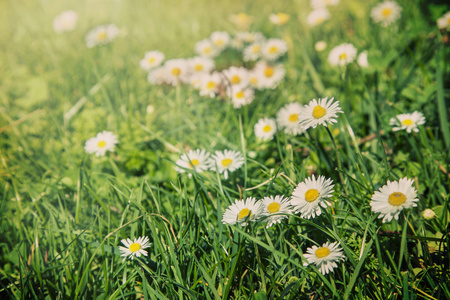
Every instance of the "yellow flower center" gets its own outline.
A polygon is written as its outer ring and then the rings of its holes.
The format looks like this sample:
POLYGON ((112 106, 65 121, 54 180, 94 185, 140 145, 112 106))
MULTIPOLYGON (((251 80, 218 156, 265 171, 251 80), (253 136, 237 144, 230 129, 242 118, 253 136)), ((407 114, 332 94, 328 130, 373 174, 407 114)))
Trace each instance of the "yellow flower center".
POLYGON ((134 243, 129 246, 129 250, 134 253, 135 252, 139 251, 141 249, 141 245, 138 243, 134 243))
POLYGON ((155 58, 153 57, 152 57, 147 60, 151 63, 155 62, 155 58))
POLYGON ((270 213, 277 213, 280 209, 280 204, 276 202, 274 202, 270 204, 269 203, 268 208, 267 208, 270 213))
POLYGON ((266 77, 271 77, 274 73, 274 69, 272 67, 268 67, 265 69, 265 73, 264 73, 266 77))
POLYGON ((243 98, 244 96, 244 92, 242 91, 238 91, 240 92, 237 92, 235 96, 238 98, 243 98))
POLYGON ((247 217, 249 215, 250 211, 248 208, 245 208, 241 210, 238 215, 238 219, 240 220, 247 217))
POLYGON ((325 110, 322 106, 318 105, 315 107, 314 108, 312 114, 315 119, 318 119, 322 117, 326 114, 326 108, 325 110))
POLYGON ((263 131, 266 132, 268 132, 272 129, 270 125, 267 125, 263 127, 263 131))
POLYGON ((259 45, 255 45, 252 47, 252 51, 250 52, 254 53, 258 53, 260 50, 260 46, 259 45))
POLYGON ((342 53, 341 55, 340 53, 339 59, 341 60, 345 60, 347 56, 347 54, 346 53, 342 53))
POLYGON ((98 145, 99 148, 102 148, 106 146, 106 142, 103 140, 101 141, 99 141, 97 145, 98 145))
POLYGON ((194 166, 198 166, 199 164, 199 160, 197 159, 192 159, 189 163, 189 165, 192 169, 194 166))
POLYGON ((383 8, 381 11, 381 15, 384 17, 388 17, 392 14, 393 10, 392 8, 386 7, 388 8, 383 8))
POLYGON ((107 37, 107 33, 104 31, 102 31, 97 34, 97 39, 100 41, 102 41, 106 39, 107 37))
POLYGON ((289 122, 294 122, 298 121, 298 114, 296 113, 292 114, 288 117, 289 122))
POLYGON ((211 51, 212 50, 211 47, 205 47, 203 51, 205 52, 203 53, 209 54, 211 51))
POLYGON ((450 25, 450 17, 446 19, 448 25, 450 25))
POLYGON ((207 88, 210 89, 212 89, 216 87, 216 84, 214 82, 210 81, 207 83, 207 88))
POLYGON ((322 22, 326 19, 322 18, 317 18, 315 22, 316 25, 318 25, 322 23, 324 23, 322 22))
POLYGON ((179 68, 173 68, 171 72, 174 76, 179 76, 181 73, 181 69, 179 68))
POLYGON ((391 194, 390 193, 388 200, 389 204, 390 204, 393 206, 398 206, 402 204, 406 201, 406 197, 403 193, 399 192, 395 192, 391 194))
POLYGON ((325 247, 322 247, 318 248, 315 252, 315 256, 318 258, 323 258, 329 255, 330 253, 330 252, 329 248, 325 247))
POLYGON ((216 40, 215 43, 216 45, 220 46, 224 44, 224 41, 220 39, 218 40, 216 40))
POLYGON ((278 20, 281 25, 285 24, 289 21, 290 17, 288 14, 282 13, 278 13, 277 16, 279 20, 278 20))
POLYGON ((250 78, 250 82, 252 85, 256 85, 258 83, 258 79, 256 77, 252 77, 250 78))
POLYGON ((276 53, 278 51, 278 47, 274 46, 273 46, 269 48, 269 53, 276 53))
POLYGON ((404 125, 409 126, 413 125, 413 121, 410 119, 406 119, 401 122, 403 126, 404 125))
POLYGON ((198 72, 203 71, 203 65, 199 64, 198 64, 197 65, 196 64, 194 68, 195 70, 196 71, 200 71, 198 72))
POLYGON ((241 82, 241 78, 237 75, 235 75, 231 77, 230 82, 233 84, 239 84, 241 82))
POLYGON ((224 167, 226 167, 232 163, 232 159, 228 158, 226 158, 221 161, 223 162, 221 162, 224 167))
POLYGON ((316 200, 319 196, 319 191, 316 189, 310 189, 306 191, 305 196, 305 200, 308 202, 312 202, 316 200))

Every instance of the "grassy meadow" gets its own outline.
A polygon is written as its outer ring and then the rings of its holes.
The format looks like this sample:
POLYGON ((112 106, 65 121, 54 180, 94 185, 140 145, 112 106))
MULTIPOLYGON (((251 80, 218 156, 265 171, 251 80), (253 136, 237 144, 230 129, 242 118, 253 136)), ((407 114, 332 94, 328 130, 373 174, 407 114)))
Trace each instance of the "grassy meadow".
MULTIPOLYGON (((327 9, 331 17, 314 27, 306 22, 312 8, 309 0, 259 1, 153 0, 19 0, 0 2, 0 299, 433 299, 450 299, 450 202, 450 54, 449 29, 439 29, 436 23, 450 8, 446 1, 396 0, 401 9, 400 16, 386 27, 374 21, 370 10, 382 1, 341 0, 327 9), (283 39, 288 51, 275 60, 286 70, 282 79, 274 88, 255 89, 252 103, 235 109, 225 91, 212 97, 202 96, 191 84, 150 84, 140 62, 147 51, 158 50, 165 54, 165 60, 194 57, 196 43, 217 31, 227 31, 232 38, 242 31, 261 32, 266 39, 283 39), (252 211, 232 225, 222 220, 227 210, 237 200, 281 195, 290 199, 298 186, 312 176, 331 179, 335 187, 318 214, 309 218, 296 211, 280 216, 285 218, 267 228, 265 218, 252 211), (261 118, 275 118, 280 109, 291 102, 306 105, 313 99, 326 98, 340 102, 335 124, 306 129, 297 135, 278 129, 271 139, 263 140, 255 135, 255 125, 261 118), (177 173, 177 160, 192 149, 240 151, 244 163, 226 176, 211 164, 209 170, 201 173, 189 168, 177 173), (396 182, 408 177, 417 199, 407 207, 385 201, 385 206, 400 212, 387 222, 373 207, 373 195, 389 182, 396 182), (312 246, 324 247, 325 242, 336 243, 341 250, 335 267, 326 273, 304 256, 312 246), (368 66, 356 62, 335 66, 328 60, 333 47, 350 42, 359 54, 366 51, 368 66), (112 131, 119 140, 114 150, 98 156, 85 150, 86 142, 102 131, 112 131), (84 39, 90 30, 101 24, 115 24, 120 31, 112 42, 88 48, 84 39), (427 120, 412 131, 394 130, 390 120, 399 121, 398 115, 418 111, 427 120), (123 239, 133 239, 148 236, 147 255, 122 257, 123 239), (75 29, 57 34, 53 28, 54 18, 67 9, 79 14, 75 29), (240 28, 232 18, 241 12, 252 17, 248 28, 240 28), (291 18, 283 25, 272 24, 269 15, 282 12, 291 18), (319 49, 318 41, 325 41, 326 49, 319 49)), ((257 62, 243 60, 242 50, 229 46, 214 58, 215 70, 221 73, 232 66, 252 69, 257 62)))

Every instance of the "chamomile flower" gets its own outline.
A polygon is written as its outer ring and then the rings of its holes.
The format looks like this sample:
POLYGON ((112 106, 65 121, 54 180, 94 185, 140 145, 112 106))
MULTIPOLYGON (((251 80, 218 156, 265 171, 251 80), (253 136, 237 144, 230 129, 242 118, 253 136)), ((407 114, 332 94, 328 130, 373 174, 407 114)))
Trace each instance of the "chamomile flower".
POLYGON ((217 57, 220 51, 214 46, 213 42, 209 39, 204 39, 196 43, 195 47, 195 51, 198 55, 202 57, 213 58, 217 57))
POLYGON ((307 249, 306 253, 302 255, 309 261, 305 265, 311 264, 315 264, 316 266, 323 275, 333 272, 333 268, 337 268, 337 263, 340 261, 346 259, 342 251, 343 249, 337 247, 339 246, 338 242, 331 243, 327 242, 320 247, 315 245, 307 249))
POLYGON ((330 14, 325 8, 321 8, 319 9, 313 10, 312 12, 308 14, 307 19, 307 24, 312 27, 315 26, 322 24, 322 23, 330 18, 330 14))
POLYGON ((249 16, 248 14, 244 13, 241 12, 241 13, 231 15, 230 17, 230 21, 234 23, 237 27, 243 30, 248 30, 248 29, 253 22, 253 17, 249 16))
POLYGON ((226 210, 223 215, 222 222, 223 224, 227 224, 231 225, 240 224, 245 227, 248 223, 248 221, 256 221, 260 216, 262 207, 261 206, 261 202, 252 197, 249 197, 245 200, 235 200, 235 203, 231 204, 226 210))
POLYGON ((339 0, 311 0, 311 6, 315 9, 323 8, 329 6, 334 6, 338 4, 339 2, 339 0))
POLYGON ((361 68, 365 68, 369 67, 367 51, 364 51, 360 53, 357 59, 357 62, 358 64, 361 68))
POLYGON ((419 132, 419 130, 418 126, 421 125, 425 124, 425 118, 422 113, 418 112, 419 111, 415 111, 412 113, 407 113, 398 115, 394 118, 390 118, 390 125, 394 126, 392 131, 406 130, 408 134, 409 132, 410 134, 413 130, 415 132, 419 132))
POLYGON ((296 135, 303 133, 304 131, 303 127, 299 123, 299 118, 298 120, 299 115, 302 110, 302 106, 298 103, 294 102, 284 105, 277 113, 277 124, 279 125, 280 129, 283 128, 285 133, 289 134, 296 135))
POLYGON ((165 82, 166 82, 174 86, 178 85, 178 84, 187 82, 189 77, 189 68, 188 61, 185 59, 170 59, 172 60, 167 60, 164 65, 165 71, 165 77, 166 75, 165 82))
POLYGON ((286 42, 280 39, 268 39, 263 45, 261 49, 261 53, 262 55, 266 60, 273 61, 277 59, 286 53, 288 49, 287 46, 286 42))
POLYGON ((166 77, 167 79, 166 72, 166 68, 162 67, 157 67, 149 72, 147 76, 147 78, 148 82, 152 84, 159 85, 166 83, 166 77))
POLYGON ((449 11, 440 18, 437 21, 438 28, 442 30, 442 29, 446 29, 450 28, 450 11, 449 11))
POLYGON ((65 11, 60 14, 54 18, 53 25, 53 27, 56 33, 60 33, 74 30, 76 26, 78 18, 78 14, 74 11, 70 10, 69 11, 65 11))
POLYGON ((209 74, 206 73, 199 78, 199 82, 198 86, 200 90, 200 95, 202 96, 206 96, 212 98, 214 98, 218 92, 222 82, 222 78, 220 74, 216 72, 215 73, 209 74))
MULTIPOLYGON (((197 149, 195 150, 191 150, 186 153, 181 155, 180 159, 176 163, 175 170, 179 173, 184 173, 185 169, 189 169, 194 170, 199 173, 200 173, 209 169, 209 163, 210 153, 204 150, 197 149)), ((189 178, 191 175, 189 173, 189 178)))
POLYGON ((232 86, 228 88, 227 89, 227 95, 231 96, 231 101, 234 108, 236 108, 236 109, 249 104, 253 101, 254 97, 254 93, 253 89, 247 87, 242 85, 237 85, 239 86, 232 86))
POLYGON ((301 126, 306 130, 311 127, 315 128, 319 125, 326 125, 336 123, 337 113, 344 113, 339 106, 339 101, 335 101, 333 104, 334 97, 329 100, 327 96, 326 98, 319 98, 319 100, 314 99, 309 102, 309 104, 305 105, 299 115, 299 121, 301 126))
POLYGON ((99 132, 96 136, 87 140, 84 148, 86 152, 90 154, 95 153, 97 157, 98 156, 104 156, 107 150, 113 152, 116 144, 118 144, 118 139, 116 135, 109 131, 102 131, 104 132, 99 132))
MULTIPOLYGON (((285 74, 285 70, 282 64, 269 64, 264 61, 260 61, 255 65, 254 72, 257 78, 256 79, 256 86, 260 88, 269 88, 273 89, 280 83, 283 78, 285 74)), ((250 79, 250 83, 253 84, 250 79)))
POLYGON ((260 32, 238 32, 236 35, 236 39, 240 40, 243 43, 249 45, 247 44, 258 43, 263 43, 266 39, 264 35, 260 32))
POLYGON ((262 44, 260 43, 253 43, 244 49, 243 56, 243 60, 246 61, 254 61, 258 60, 261 56, 261 50, 262 44))
POLYGON ((147 250, 142 250, 151 246, 151 243, 149 243, 149 238, 146 236, 132 240, 130 239, 122 239, 121 241, 125 247, 121 246, 119 246, 119 250, 123 253, 120 255, 124 257, 123 261, 125 261, 129 256, 132 260, 135 257, 140 257, 141 255, 146 256, 148 255, 147 250))
POLYGON ((88 32, 85 38, 86 44, 88 48, 92 48, 99 45, 103 45, 109 43, 119 35, 119 30, 117 26, 113 24, 108 24, 106 25, 101 25, 96 27, 88 32))
POLYGON ((231 66, 230 68, 223 71, 224 76, 226 77, 229 84, 233 86, 239 85, 244 86, 248 85, 248 71, 246 68, 240 67, 231 66))
POLYGON ((229 172, 233 172, 241 167, 244 163, 244 159, 241 152, 232 150, 226 150, 222 151, 217 151, 211 156, 210 163, 209 162, 211 171, 216 171, 220 174, 224 173, 224 178, 227 179, 229 172))
POLYGON ((165 57, 165 56, 162 52, 158 51, 154 50, 156 51, 149 51, 145 53, 144 58, 140 60, 140 66, 143 70, 148 71, 157 67, 160 66, 163 61, 165 57))
POLYGON ((264 118, 260 120, 255 124, 254 128, 255 136, 263 141, 272 140, 274 135, 275 135, 277 129, 275 119, 271 118, 264 118))
POLYGON ((399 215, 402 210, 417 206, 418 199, 415 188, 412 186, 413 180, 405 177, 397 181, 387 181, 387 184, 383 186, 373 194, 370 204, 374 213, 380 213, 379 218, 383 218, 382 223, 390 222, 393 219, 398 220, 399 215))
POLYGON ((336 66, 344 66, 350 63, 355 59, 357 54, 357 50, 352 44, 348 43, 344 43, 339 45, 332 49, 329 55, 328 60, 331 65, 336 66))
POLYGON ((286 24, 290 19, 290 15, 289 15, 285 13, 278 13, 276 14, 270 14, 269 17, 270 22, 275 25, 280 26, 286 24))
POLYGON ((277 223, 280 223, 282 219, 288 218, 291 213, 292 215, 292 208, 290 203, 290 199, 280 195, 265 197, 261 200, 262 206, 261 217, 266 217, 265 220, 267 223, 266 229, 277 223))
POLYGON ((375 23, 381 23, 382 26, 386 27, 397 20, 400 16, 400 15, 402 8, 394 1, 385 1, 381 3, 372 8, 371 12, 371 16, 375 23))
POLYGON ((332 179, 327 179, 323 176, 319 176, 317 180, 313 174, 312 177, 307 178, 296 187, 293 192, 291 202, 296 212, 300 212, 302 218, 306 218, 307 219, 321 215, 322 209, 332 205, 328 200, 332 195, 334 185, 332 179))
POLYGON ((229 34, 227 32, 221 31, 215 31, 217 32, 213 32, 210 36, 210 39, 214 47, 220 51, 227 47, 229 44, 231 39, 229 34))
POLYGON ((190 73, 195 74, 209 73, 214 70, 215 66, 215 62, 211 59, 206 57, 193 57, 188 60, 189 67, 190 69, 190 73))

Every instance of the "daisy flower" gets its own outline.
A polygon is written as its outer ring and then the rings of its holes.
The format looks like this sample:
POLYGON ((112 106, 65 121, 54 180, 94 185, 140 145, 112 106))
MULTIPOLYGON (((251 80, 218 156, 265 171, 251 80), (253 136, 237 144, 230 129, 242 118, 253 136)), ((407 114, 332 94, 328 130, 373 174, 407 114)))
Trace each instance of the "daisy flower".
POLYGON ((268 39, 263 45, 261 51, 262 57, 263 57, 268 60, 273 61, 277 59, 281 56, 285 54, 288 50, 286 42, 280 39, 268 39))
POLYGON ((181 83, 187 82, 189 73, 189 68, 188 61, 185 59, 170 59, 172 60, 167 60, 164 65, 165 71, 165 77, 166 75, 165 82, 166 82, 174 86, 175 86, 181 83))
POLYGON ((150 51, 145 53, 144 58, 140 60, 140 66, 144 71, 148 71, 157 67, 160 66, 165 57, 165 56, 162 52, 158 51, 150 51))
POLYGON ((422 113, 418 112, 419 111, 415 111, 412 113, 407 113, 398 115, 394 118, 390 118, 390 125, 396 127, 393 127, 393 131, 406 130, 408 134, 409 132, 410 134, 413 130, 415 132, 419 132, 418 124, 419 125, 423 125, 425 122, 425 118, 422 113))
POLYGON ((381 23, 382 26, 386 27, 397 20, 400 16, 400 15, 402 8, 394 1, 385 1, 372 8, 371 12, 371 16, 375 23, 381 23))
POLYGON ((255 136, 263 141, 272 140, 274 135, 275 135, 277 129, 275 119, 271 118, 264 118, 260 120, 255 124, 254 128, 255 136))
POLYGON ((218 49, 214 47, 214 45, 210 39, 204 39, 196 43, 195 47, 195 51, 199 56, 204 57, 211 58, 215 58, 219 53, 218 49))
POLYGON ((296 135, 300 134, 304 132, 303 127, 299 123, 299 118, 298 120, 299 115, 302 110, 302 106, 298 103, 295 102, 284 105, 277 113, 277 123, 280 128, 284 128, 284 132, 288 134, 296 135))
POLYGON ((206 97, 214 98, 218 92, 222 82, 222 78, 220 74, 216 72, 217 73, 209 74, 205 73, 202 77, 199 78, 199 84, 198 84, 200 91, 200 95, 203 96, 208 96, 206 97))
POLYGON ((166 77, 167 79, 166 72, 166 68, 162 67, 157 67, 149 72, 147 76, 147 78, 148 82, 152 84, 159 85, 166 83, 166 77))
POLYGON ((210 39, 215 48, 219 50, 220 51, 222 50, 229 45, 231 39, 229 34, 227 32, 221 31, 215 31, 217 32, 213 32, 210 36, 210 39))
POLYGON ((374 193, 371 199, 372 200, 370 204, 374 213, 380 213, 379 218, 383 218, 382 223, 390 222, 394 217, 397 221, 401 210, 412 207, 416 207, 418 200, 415 188, 412 186, 413 180, 405 177, 397 181, 389 182, 388 180, 386 185, 382 186, 379 190, 374 193))
POLYGON ((311 178, 307 178, 296 187, 293 192, 292 196, 291 203, 294 207, 294 210, 301 213, 301 217, 306 219, 313 218, 320 215, 322 211, 321 207, 325 208, 332 205, 328 200, 332 196, 333 190, 334 185, 332 179, 327 179, 323 176, 319 176, 317 180, 313 174, 311 178))
POLYGON ((257 43, 261 43, 265 41, 266 39, 264 35, 260 32, 238 32, 236 35, 236 39, 240 40, 243 43, 248 44, 257 43))
POLYGON ((249 104, 253 101, 254 97, 254 93, 253 89, 240 85, 238 86, 232 86, 228 88, 227 89, 227 94, 231 97, 231 101, 234 108, 236 108, 236 109, 249 104))
POLYGON ((132 260, 135 257, 140 257, 141 255, 146 256, 148 255, 146 250, 142 250, 151 246, 151 243, 149 243, 149 238, 146 236, 143 237, 140 237, 136 239, 135 238, 133 242, 131 239, 122 239, 121 241, 125 247, 121 246, 119 246, 120 251, 123 253, 120 255, 124 257, 123 261, 125 261, 130 256, 132 260))
POLYGON ((313 10, 312 12, 308 14, 307 19, 307 24, 312 27, 315 26, 322 24, 322 23, 330 18, 330 14, 325 8, 321 8, 319 9, 313 10))
POLYGON ((315 128, 319 125, 324 125, 336 123, 337 113, 344 113, 339 106, 339 100, 333 103, 334 97, 328 101, 328 97, 324 98, 319 98, 319 102, 315 99, 311 100, 309 104, 305 105, 303 109, 299 115, 299 121, 301 126, 306 130, 311 127, 315 128))
POLYGON ((306 253, 302 255, 309 261, 305 265, 311 264, 315 264, 316 266, 323 275, 333 272, 333 268, 337 268, 337 262, 346 259, 342 251, 343 249, 337 247, 339 246, 338 242, 331 243, 327 242, 320 247, 315 245, 307 249, 306 253))
POLYGON ((233 172, 241 167, 244 163, 244 159, 241 152, 232 150, 226 150, 222 151, 216 151, 211 157, 209 164, 212 171, 216 171, 220 174, 224 173, 224 178, 227 179, 228 177, 228 172, 233 172))
POLYGON ((364 51, 360 53, 357 59, 357 62, 358 64, 361 68, 365 68, 369 67, 367 51, 364 51))
POLYGON ((86 44, 88 48, 92 48, 99 45, 103 45, 109 43, 119 35, 119 30, 117 26, 113 24, 108 24, 106 25, 101 25, 96 27, 88 32, 85 38, 86 44))
POLYGON ((253 43, 244 49, 243 56, 243 60, 246 61, 254 61, 258 60, 261 56, 261 50, 262 44, 260 43, 253 43))
POLYGON ((289 15, 285 13, 279 13, 275 14, 270 14, 269 17, 270 22, 275 25, 279 25, 278 26, 286 24, 290 19, 290 15, 289 15))
POLYGON ((284 196, 277 195, 275 196, 264 197, 261 201, 262 205, 261 217, 266 217, 265 221, 267 222, 266 229, 277 223, 280 223, 282 219, 288 218, 291 213, 292 215, 292 208, 290 203, 289 198, 285 198, 284 196))
MULTIPOLYGON (((204 150, 197 149, 195 150, 191 150, 187 153, 181 155, 180 159, 176 163, 175 170, 179 173, 184 173, 185 169, 189 169, 194 170, 199 173, 209 170, 209 162, 210 154, 204 150)), ((191 177, 191 174, 188 175, 191 177)))
POLYGON ((71 31, 75 29, 77 23, 78 17, 77 13, 75 11, 69 10, 70 11, 65 11, 60 14, 54 18, 53 25, 53 27, 56 33, 60 33, 68 31, 71 31))
POLYGON ((116 135, 115 136, 112 132, 106 131, 104 131, 99 133, 94 137, 87 140, 84 148, 86 152, 90 154, 95 153, 97 157, 98 156, 104 156, 107 150, 113 152, 116 144, 118 144, 118 139, 116 135))
POLYGON ((250 82, 252 86, 254 85, 258 88, 270 88, 272 89, 278 86, 285 74, 285 70, 282 64, 269 64, 264 61, 259 61, 255 66, 253 75, 254 77, 252 83, 252 78, 250 78, 250 82))
POLYGON ((223 71, 224 76, 226 77, 228 81, 232 86, 239 85, 245 86, 248 85, 248 71, 246 68, 242 67, 237 67, 233 66, 223 71))
POLYGON ((235 200, 235 203, 231 204, 226 210, 223 215, 222 222, 224 224, 234 225, 237 223, 243 225, 241 226, 246 226, 248 221, 256 221, 260 216, 262 207, 261 206, 261 202, 252 197, 249 197, 245 200, 235 200))
POLYGON ((357 50, 352 44, 348 43, 344 43, 340 45, 339 45, 332 49, 329 55, 328 60, 331 65, 335 66, 339 65, 340 66, 344 66, 350 63, 355 59, 357 54, 357 50))
POLYGON ((338 4, 339 2, 339 0, 311 0, 311 6, 315 9, 323 8, 327 6, 334 6, 338 4))
POLYGON ((327 43, 324 41, 319 41, 315 43, 314 47, 317 52, 321 52, 325 50, 327 46, 327 43))
POLYGON ((190 71, 193 74, 209 73, 214 70, 215 66, 215 64, 213 60, 209 58, 205 57, 193 57, 188 60, 190 71))
POLYGON ((443 29, 450 28, 450 11, 449 11, 440 18, 437 20, 437 24, 439 29, 443 29))
POLYGON ((244 30, 247 30, 253 22, 253 17, 252 17, 245 13, 239 13, 230 16, 230 21, 236 25, 238 27, 244 30))

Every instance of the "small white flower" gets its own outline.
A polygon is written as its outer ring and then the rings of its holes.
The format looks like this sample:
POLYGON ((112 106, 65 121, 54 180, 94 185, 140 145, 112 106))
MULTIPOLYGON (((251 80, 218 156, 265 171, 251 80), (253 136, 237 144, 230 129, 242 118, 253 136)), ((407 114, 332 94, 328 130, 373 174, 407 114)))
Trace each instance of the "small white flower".
POLYGON ((312 12, 308 14, 307 19, 307 24, 312 27, 322 24, 322 23, 330 18, 330 14, 325 8, 322 8, 314 10, 312 12))
POLYGON ((290 19, 290 15, 289 15, 285 13, 278 13, 276 14, 270 14, 269 17, 270 22, 274 24, 274 25, 278 25, 278 26, 286 24, 290 19))
POLYGON ((144 71, 148 71, 157 67, 160 66, 165 57, 165 56, 162 52, 158 51, 150 51, 145 53, 144 58, 140 60, 140 66, 144 71))
POLYGON ((211 34, 210 39, 211 40, 214 47, 220 51, 222 50, 229 45, 231 39, 229 34, 227 32, 221 31, 216 31, 211 34))
POLYGON ((374 213, 380 213, 379 218, 383 218, 382 223, 390 222, 393 219, 398 220, 399 215, 402 210, 417 206, 418 199, 415 188, 412 186, 413 180, 405 177, 397 181, 389 182, 388 180, 386 185, 382 186, 379 190, 374 193, 371 199, 372 200, 370 204, 374 213))
POLYGON ((263 141, 272 140, 274 135, 275 135, 277 129, 275 119, 269 118, 264 118, 260 120, 255 124, 254 128, 255 136, 263 141))
POLYGON ((262 44, 260 43, 253 43, 244 49, 243 56, 243 60, 246 61, 254 61, 258 60, 261 56, 261 50, 262 44))
POLYGON ((273 89, 278 86, 285 74, 285 70, 282 64, 269 64, 264 61, 260 61, 256 64, 252 73, 250 77, 250 84, 256 88, 260 89, 263 88, 268 88, 273 89))
POLYGON ((241 167, 244 163, 244 159, 241 152, 232 150, 225 150, 223 151, 217 151, 211 156, 210 163, 209 162, 211 171, 216 171, 220 174, 224 173, 224 178, 227 179, 228 177, 228 172, 233 172, 241 167))
POLYGON ((263 56, 266 60, 273 61, 277 59, 286 53, 288 49, 286 42, 280 39, 268 39, 263 45, 261 50, 262 58, 263 56))
POLYGON ((328 6, 334 6, 338 4, 339 2, 339 0, 311 0, 311 6, 315 9, 324 8, 328 6))
POLYGON ((315 245, 307 249, 306 253, 304 255, 308 262, 308 264, 315 264, 316 266, 323 275, 325 275, 333 271, 334 268, 337 268, 337 262, 346 259, 342 251, 342 248, 338 248, 339 244, 336 242, 332 243, 326 242, 320 247, 315 245))
POLYGON ((65 11, 60 14, 54 18, 53 25, 53 27, 56 33, 60 33, 68 31, 71 31, 75 29, 77 23, 78 17, 77 13, 75 11, 69 10, 70 11, 65 11))
POLYGON ((209 58, 205 57, 194 57, 187 60, 190 68, 190 72, 193 74, 209 73, 214 70, 215 66, 215 64, 213 60, 209 58))
POLYGON ((410 134, 413 130, 415 132, 419 132, 419 130, 418 126, 421 125, 425 124, 425 118, 422 113, 415 111, 412 113, 408 113, 397 115, 396 118, 391 118, 390 121, 390 125, 396 127, 393 127, 393 131, 406 130, 408 134, 409 132, 410 134))
POLYGON ((247 44, 259 43, 263 43, 266 39, 264 35, 260 32, 238 32, 236 35, 236 39, 240 40, 243 43, 247 44))
POLYGON ((437 24, 439 29, 445 29, 450 28, 450 11, 449 11, 440 18, 437 20, 437 24))
POLYGON ((149 243, 149 238, 146 236, 142 237, 140 237, 136 239, 135 238, 133 242, 131 239, 122 239, 121 241, 125 247, 121 246, 119 246, 120 251, 123 253, 120 255, 124 257, 123 261, 125 261, 129 256, 132 260, 135 257, 140 257, 141 255, 146 256, 148 255, 147 251, 142 249, 144 249, 150 247, 152 243, 149 243))
POLYGON ((92 48, 99 45, 103 45, 109 43, 119 35, 119 30, 117 26, 113 24, 108 24, 106 25, 101 25, 96 27, 88 32, 85 38, 86 44, 88 48, 92 48))
POLYGON ((292 196, 291 203, 294 207, 294 210, 301 213, 301 217, 306 219, 313 218, 320 215, 322 211, 322 209, 332 205, 328 200, 332 196, 333 190, 334 185, 332 179, 327 179, 323 176, 319 176, 317 180, 313 174, 311 178, 307 178, 296 187, 293 192, 292 196))
POLYGON ((295 102, 284 105, 277 113, 277 123, 280 128, 284 128, 284 132, 288 134, 297 135, 303 133, 304 131, 303 127, 300 125, 298 117, 299 117, 301 110, 302 112, 302 106, 298 103, 295 102))
POLYGON ((231 101, 234 108, 236 108, 236 109, 249 104, 253 101, 254 97, 254 93, 253 89, 245 87, 245 86, 240 85, 238 86, 232 86, 228 88, 227 89, 227 95, 231 96, 231 101))
POLYGON ((289 198, 285 198, 284 196, 277 195, 275 196, 264 197, 261 201, 262 201, 262 206, 261 217, 266 217, 265 221, 267 222, 266 229, 277 223, 281 223, 281 220, 289 217, 288 215, 292 214, 292 209, 289 198))
POLYGON ((174 86, 175 86, 181 83, 185 83, 188 82, 189 76, 189 65, 187 60, 185 59, 170 59, 172 60, 167 60, 164 65, 165 71, 165 82, 174 86))
POLYGON ((260 216, 262 207, 260 201, 256 201, 256 199, 252 197, 249 197, 245 200, 235 200, 235 203, 231 204, 226 210, 223 215, 222 222, 223 224, 227 224, 231 225, 240 224, 243 226, 246 226, 248 221, 256 221, 260 216))
POLYGON ((246 68, 240 67, 231 66, 230 68, 223 71, 224 76, 227 78, 229 84, 233 86, 240 85, 240 86, 244 86, 248 85, 249 81, 248 76, 248 71, 246 68))
POLYGON ((327 43, 324 41, 320 41, 316 42, 314 46, 316 51, 319 52, 321 52, 325 50, 327 46, 327 43))
POLYGON ((220 87, 222 83, 222 78, 220 74, 216 72, 217 73, 208 74, 206 73, 199 78, 199 83, 200 95, 202 96, 206 96, 212 98, 214 98, 218 92, 220 87))
POLYGON ((387 1, 380 3, 371 9, 371 16, 375 23, 381 23, 382 26, 386 27, 397 20, 400 16, 400 15, 402 8, 394 1, 387 1))
POLYGON ((159 85, 166 83, 166 79, 167 77, 166 72, 166 68, 162 67, 158 67, 154 69, 149 71, 147 78, 148 82, 152 84, 159 85))
POLYGON ((339 65, 340 66, 344 66, 350 63, 355 59, 357 54, 357 50, 352 44, 348 43, 344 43, 339 45, 332 49, 329 55, 328 60, 331 65, 335 66, 339 65))
POLYGON ((427 220, 430 220, 436 217, 436 213, 431 209, 426 209, 422 212, 422 216, 427 220))
MULTIPOLYGON (((191 150, 187 153, 181 155, 180 159, 176 163, 175 170, 179 173, 184 173, 186 169, 190 169, 196 172, 200 173, 209 169, 209 165, 210 153, 204 150, 197 149, 195 150, 191 150)), ((188 175, 191 177, 191 174, 188 175)))
POLYGON ((104 131, 99 133, 94 137, 87 140, 84 148, 86 152, 90 154, 95 153, 97 157, 98 156, 104 156, 107 150, 113 152, 116 144, 118 144, 118 140, 116 134, 115 136, 112 132, 106 131, 104 131))
POLYGON ((245 13, 239 13, 230 16, 230 21, 232 22, 238 27, 242 30, 247 30, 253 22, 253 17, 252 17, 245 13))
POLYGON ((357 59, 357 62, 358 64, 361 68, 365 68, 369 67, 367 51, 364 51, 360 53, 357 59))
POLYGON ((195 51, 198 55, 202 57, 215 58, 219 53, 218 49, 216 48, 210 39, 204 39, 196 43, 195 47, 195 51))
POLYGON ((303 110, 299 113, 299 121, 301 126, 306 130, 311 127, 315 128, 319 125, 324 125, 336 123, 337 113, 343 113, 339 105, 339 100, 333 103, 334 97, 328 101, 328 97, 325 98, 319 98, 319 102, 315 99, 314 99, 304 106, 303 110))

